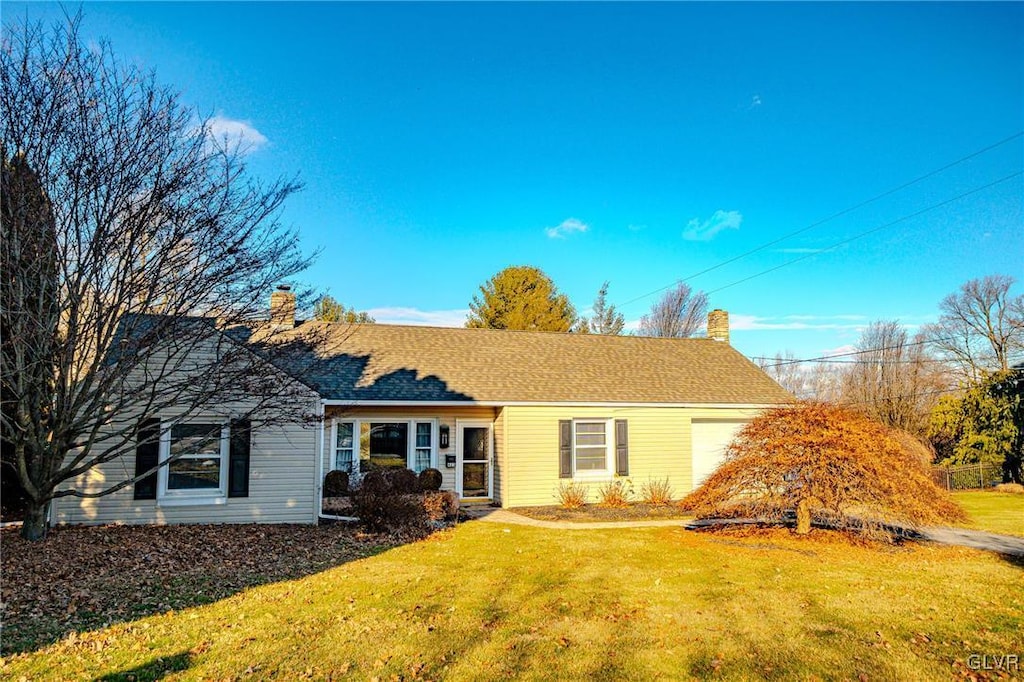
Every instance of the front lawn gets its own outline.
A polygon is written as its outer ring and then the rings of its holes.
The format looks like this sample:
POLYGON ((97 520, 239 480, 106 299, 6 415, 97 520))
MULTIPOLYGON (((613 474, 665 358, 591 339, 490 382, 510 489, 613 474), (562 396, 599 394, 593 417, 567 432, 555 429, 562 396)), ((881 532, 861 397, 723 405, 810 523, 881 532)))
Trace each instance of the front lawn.
MULTIPOLYGON (((253 588, 211 604, 159 614, 66 638, 53 646, 7 658, 0 671, 5 679, 127 679, 231 679, 249 676, 254 679, 503 679, 588 679, 785 678, 934 680, 967 673, 971 655, 1020 654, 1024 635, 1023 569, 990 553, 934 545, 852 546, 821 530, 801 540, 778 528, 749 535, 696 533, 677 528, 564 531, 474 521, 424 540, 360 558, 306 577, 253 588)), ((307 552, 299 539, 287 552, 307 552)), ((310 528, 310 544, 325 540, 310 528)), ((4 566, 4 581, 17 580, 4 566)))
POLYGON ((973 528, 998 533, 1024 536, 1024 494, 1015 494, 990 491, 966 491, 953 493, 953 496, 969 515, 971 521, 968 525, 973 528))

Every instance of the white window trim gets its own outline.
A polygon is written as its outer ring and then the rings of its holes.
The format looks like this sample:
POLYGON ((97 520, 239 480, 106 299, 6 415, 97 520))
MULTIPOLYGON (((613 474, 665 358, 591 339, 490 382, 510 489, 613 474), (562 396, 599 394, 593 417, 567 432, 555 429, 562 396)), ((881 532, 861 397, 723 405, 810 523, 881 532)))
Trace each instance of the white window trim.
POLYGON ((352 465, 356 464, 359 459, 358 434, 358 420, 350 419, 337 419, 332 419, 330 445, 328 456, 328 471, 338 470, 337 463, 338 452, 342 449, 352 449, 352 465), (349 423, 353 424, 353 439, 352 448, 338 448, 338 426, 342 423, 349 423))
POLYGON ((217 424, 219 420, 211 419, 207 421, 197 419, 180 422, 164 422, 161 426, 159 453, 158 485, 157 505, 162 507, 181 506, 220 505, 227 503, 228 476, 230 445, 230 423, 221 421, 220 456, 221 461, 219 486, 217 490, 168 490, 171 431, 174 424, 203 423, 217 424))
POLYGON ((614 473, 614 458, 615 446, 614 419, 608 418, 573 418, 572 423, 571 441, 572 449, 573 478, 586 479, 605 479, 614 473), (576 426, 582 423, 599 423, 605 425, 605 468, 600 470, 581 470, 577 468, 577 461, 576 426))
POLYGON ((408 432, 406 460, 406 467, 414 471, 416 452, 416 423, 431 423, 431 433, 430 454, 428 468, 438 468, 439 434, 439 419, 435 417, 372 416, 360 416, 351 418, 337 417, 332 419, 331 430, 331 445, 328 452, 328 471, 335 469, 337 453, 337 432, 339 423, 353 423, 353 464, 360 464, 360 449, 358 445, 362 423, 407 423, 408 432))
POLYGON ((493 499, 494 491, 494 466, 496 457, 495 448, 495 431, 493 422, 485 420, 457 420, 455 426, 455 436, 453 441, 457 457, 456 464, 456 481, 455 490, 460 499, 471 500, 488 500, 493 499), (488 496, 469 498, 465 497, 463 489, 463 477, 464 469, 463 465, 464 453, 462 447, 463 442, 461 430, 466 427, 473 428, 487 428, 489 436, 488 483, 488 496))

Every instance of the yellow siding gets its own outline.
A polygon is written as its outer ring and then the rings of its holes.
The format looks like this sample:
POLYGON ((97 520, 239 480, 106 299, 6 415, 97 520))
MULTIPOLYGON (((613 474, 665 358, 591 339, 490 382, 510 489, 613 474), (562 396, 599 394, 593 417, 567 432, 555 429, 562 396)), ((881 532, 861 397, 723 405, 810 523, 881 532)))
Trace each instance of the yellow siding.
MULTIPOLYGON (((456 454, 456 443, 457 437, 456 420, 477 420, 495 422, 496 409, 492 407, 469 406, 461 407, 368 407, 330 406, 326 408, 324 460, 324 473, 332 468, 331 424, 333 419, 376 418, 376 417, 402 419, 408 418, 437 419, 440 425, 447 425, 450 430, 450 447, 446 450, 439 449, 437 465, 443 476, 442 489, 449 490, 456 490, 456 468, 445 468, 445 454, 456 454)), ((497 475, 494 483, 497 487, 497 475)))
MULTIPOLYGON (((584 418, 628 420, 630 478, 637 493, 644 482, 651 479, 669 479, 678 498, 692 490, 691 441, 691 419, 749 419, 759 414, 757 409, 720 408, 624 407, 616 408, 566 407, 503 407, 504 435, 507 447, 503 494, 504 506, 533 506, 557 504, 557 488, 564 479, 559 478, 558 420, 584 418)), ((599 477, 577 475, 575 480, 588 485, 592 501, 600 484, 614 477, 609 474, 599 477)))

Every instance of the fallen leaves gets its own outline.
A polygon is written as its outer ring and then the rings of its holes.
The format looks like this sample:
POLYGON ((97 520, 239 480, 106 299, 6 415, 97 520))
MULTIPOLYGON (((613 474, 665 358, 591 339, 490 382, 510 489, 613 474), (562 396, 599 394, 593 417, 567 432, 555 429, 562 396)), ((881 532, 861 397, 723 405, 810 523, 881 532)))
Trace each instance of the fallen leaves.
POLYGON ((300 577, 374 553, 382 547, 398 544, 401 539, 363 533, 344 526, 252 525, 180 525, 176 526, 115 526, 54 528, 44 542, 26 543, 11 529, 0 531, 3 548, 0 564, 4 578, 0 591, 0 619, 4 623, 3 654, 40 647, 65 635, 157 613, 165 613, 215 601, 252 586, 300 577))

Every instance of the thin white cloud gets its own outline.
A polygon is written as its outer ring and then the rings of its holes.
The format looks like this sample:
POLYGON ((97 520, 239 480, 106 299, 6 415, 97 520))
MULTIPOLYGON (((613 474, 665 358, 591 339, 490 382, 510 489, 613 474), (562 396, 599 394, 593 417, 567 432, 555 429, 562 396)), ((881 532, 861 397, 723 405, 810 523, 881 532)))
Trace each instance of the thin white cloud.
POLYGON ((701 221, 698 217, 691 219, 683 233, 683 238, 690 241, 707 241, 713 238, 722 230, 739 228, 743 218, 741 213, 737 211, 716 210, 708 220, 701 221))
POLYGON ((629 224, 627 228, 629 231, 634 232, 645 230, 647 226, 643 224, 629 224))
POLYGON ((824 357, 829 357, 849 354, 855 352, 857 349, 854 344, 845 344, 840 346, 822 351, 820 352, 819 356, 824 357))
POLYGON ((803 316, 797 315, 778 317, 766 317, 738 314, 730 314, 730 328, 735 331, 759 331, 824 330, 860 330, 867 326, 868 322, 863 316, 840 315, 828 316, 803 316))
POLYGON ((754 108, 762 105, 762 98, 758 93, 752 96, 750 107, 754 108))
POLYGON ((378 323, 423 326, 456 327, 464 326, 470 309, 430 310, 421 310, 409 307, 381 307, 371 309, 367 311, 378 323))
POLYGON ((245 154, 256 152, 268 143, 268 139, 247 121, 232 119, 222 116, 215 116, 208 121, 206 131, 208 136, 218 143, 230 148, 237 146, 239 151, 245 154))
POLYGON ((589 226, 576 218, 568 218, 557 226, 545 228, 546 235, 550 238, 554 238, 564 239, 569 235, 575 233, 582 233, 589 230, 589 226))

